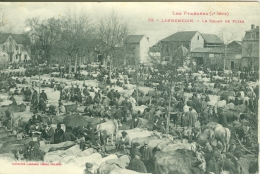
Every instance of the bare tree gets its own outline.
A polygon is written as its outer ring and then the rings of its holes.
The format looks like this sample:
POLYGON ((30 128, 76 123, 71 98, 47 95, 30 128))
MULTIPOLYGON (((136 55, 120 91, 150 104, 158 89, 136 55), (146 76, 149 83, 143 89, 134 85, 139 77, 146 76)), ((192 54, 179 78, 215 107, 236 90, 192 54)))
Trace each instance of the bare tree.
POLYGON ((40 18, 35 17, 33 18, 27 19, 25 22, 28 28, 29 26, 34 34, 35 32, 36 38, 36 44, 37 42, 40 46, 41 50, 44 54, 45 59, 49 65, 49 62, 50 64, 53 48, 55 43, 59 40, 60 40, 61 34, 61 22, 59 19, 51 18, 43 20, 38 19, 40 18))
POLYGON ((221 39, 224 44, 223 47, 225 55, 224 56, 224 71, 226 67, 226 48, 228 43, 229 43, 237 37, 235 36, 237 36, 235 32, 230 30, 231 29, 223 28, 220 30, 219 31, 218 35, 220 39, 221 39))
MULTIPOLYGON (((121 47, 124 45, 130 33, 130 28, 127 22, 114 11, 112 11, 110 15, 109 14, 106 18, 99 20, 97 28, 98 26, 97 36, 101 41, 105 43, 102 48, 100 48, 105 58, 109 56, 110 58, 109 63, 110 61, 110 69, 111 69, 112 64, 113 60, 115 57, 115 52, 116 48, 121 47)), ((111 70, 110 70, 109 77, 111 78, 111 70)))
POLYGON ((83 57, 86 56, 89 46, 90 48, 92 38, 93 38, 94 33, 92 32, 94 31, 93 26, 90 21, 88 15, 82 10, 77 13, 76 11, 72 12, 73 11, 69 9, 67 14, 66 15, 62 20, 62 33, 61 46, 62 48, 70 58, 70 60, 74 61, 75 65, 74 71, 76 71, 76 68, 77 64, 81 64, 82 60, 83 57))

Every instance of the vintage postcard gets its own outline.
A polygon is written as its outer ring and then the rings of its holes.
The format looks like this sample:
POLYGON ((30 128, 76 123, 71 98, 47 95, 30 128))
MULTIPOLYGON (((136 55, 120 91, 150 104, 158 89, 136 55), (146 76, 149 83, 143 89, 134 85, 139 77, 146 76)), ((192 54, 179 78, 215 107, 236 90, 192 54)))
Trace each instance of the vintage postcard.
POLYGON ((259 174, 258 163, 259 146, 258 141, 259 61, 259 2, 43 2, 0 2, 0 174, 7 174, 128 174, 259 174))

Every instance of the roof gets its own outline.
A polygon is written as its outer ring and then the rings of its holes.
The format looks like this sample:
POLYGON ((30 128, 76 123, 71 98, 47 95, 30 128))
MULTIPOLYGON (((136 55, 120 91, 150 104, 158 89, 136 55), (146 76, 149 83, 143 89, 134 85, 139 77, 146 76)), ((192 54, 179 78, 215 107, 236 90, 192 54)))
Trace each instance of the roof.
POLYGON ((155 46, 149 48, 149 52, 160 52, 161 51, 160 47, 153 47, 155 46))
POLYGON ((167 42, 176 41, 190 41, 194 36, 197 32, 198 31, 181 31, 183 32, 178 32, 163 39, 161 41, 167 42))
POLYGON ((247 32, 258 32, 259 34, 259 26, 254 27, 256 28, 246 31, 247 32))
POLYGON ((207 43, 221 43, 219 44, 223 43, 219 37, 217 35, 213 34, 209 34, 201 33, 202 36, 207 43))
POLYGON ((242 45, 242 41, 237 41, 233 40, 235 41, 230 42, 228 45, 232 43, 236 43, 240 45, 242 45))
POLYGON ((14 39, 17 44, 21 44, 26 45, 30 44, 30 40, 29 37, 25 34, 17 34, 5 33, 1 33, 0 36, 0 44, 4 43, 8 38, 10 35, 11 35, 13 39, 14 39))
POLYGON ((131 35, 127 37, 127 43, 140 43, 140 41, 141 41, 144 36, 145 38, 145 35, 131 35))

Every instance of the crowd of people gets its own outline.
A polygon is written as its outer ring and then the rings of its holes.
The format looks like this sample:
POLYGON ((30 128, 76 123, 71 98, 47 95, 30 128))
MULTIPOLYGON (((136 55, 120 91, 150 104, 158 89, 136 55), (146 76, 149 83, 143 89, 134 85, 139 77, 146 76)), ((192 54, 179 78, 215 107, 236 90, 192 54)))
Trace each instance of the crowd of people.
MULTIPOLYGON (((200 131, 210 122, 214 121, 229 129, 231 124, 236 132, 240 131, 239 135, 243 135, 240 140, 247 139, 245 142, 250 143, 246 136, 244 128, 250 129, 248 114, 251 112, 257 113, 259 93, 258 90, 258 85, 253 87, 247 84, 249 81, 253 82, 258 81, 258 72, 245 69, 227 74, 222 71, 213 71, 208 68, 199 69, 199 71, 204 70, 205 78, 209 78, 210 82, 214 83, 213 87, 202 85, 198 82, 198 78, 192 74, 196 72, 179 72, 175 77, 174 85, 170 85, 172 76, 171 72, 165 70, 163 67, 159 68, 141 66, 138 72, 134 75, 122 68, 114 69, 111 76, 117 82, 112 82, 108 75, 110 74, 103 67, 99 67, 87 69, 89 72, 98 73, 96 77, 89 75, 87 79, 94 79, 98 81, 106 87, 99 86, 99 89, 95 89, 86 83, 81 86, 77 85, 73 85, 66 87, 52 79, 43 81, 40 85, 43 87, 49 87, 54 89, 60 91, 59 105, 58 109, 60 113, 67 113, 66 109, 62 102, 67 101, 75 102, 77 106, 85 106, 84 113, 93 118, 100 118, 104 121, 107 119, 117 119, 120 125, 126 124, 130 119, 130 129, 139 128, 143 126, 142 119, 146 119, 152 123, 151 131, 155 131, 172 134, 182 138, 188 138, 190 143, 196 141, 196 135, 200 131), (236 106, 244 105, 246 108, 241 116, 231 121, 224 108, 217 108, 209 106, 210 95, 219 95, 220 100, 225 100, 227 104, 233 103, 236 106), (135 90, 130 96, 125 96, 117 90, 112 88, 112 86, 125 87, 126 82, 130 81, 131 83, 135 81, 135 75, 142 81, 144 86, 150 87, 151 91, 146 94, 141 89, 135 90), (132 108, 137 105, 147 105, 143 113, 139 109, 136 113, 132 108), (174 126, 167 132, 167 124, 168 114, 174 126), (119 81, 119 75, 129 76, 123 82, 119 81), (192 133, 186 137, 184 132, 190 129, 192 133), (188 99, 185 95, 185 93, 193 93, 188 99), (223 77, 217 81, 214 76, 223 77), (244 100, 245 96, 250 99, 244 100), (183 128, 180 131, 177 127, 183 128)), ((13 95, 24 95, 24 101, 30 103, 33 114, 32 118, 21 128, 20 132, 24 132, 24 137, 37 135, 46 142, 56 144, 67 141, 75 141, 79 143, 82 150, 89 147, 94 147, 101 153, 107 153, 106 149, 103 144, 94 126, 90 123, 85 127, 84 126, 72 127, 66 126, 66 132, 62 128, 62 124, 57 124, 55 130, 52 126, 51 116, 42 117, 43 114, 55 115, 57 111, 50 106, 47 106, 48 100, 48 96, 43 89, 40 95, 35 88, 35 84, 29 84, 32 86, 20 89, 22 90, 15 89, 10 99, 13 103, 13 105, 17 105, 13 95)), ((237 143, 233 136, 230 142, 230 147, 226 153, 221 142, 214 146, 208 140, 204 147, 200 147, 196 150, 205 156, 205 161, 202 160, 193 166, 198 166, 205 163, 205 172, 211 174, 211 173, 218 174, 225 170, 231 173, 248 173, 243 169, 248 168, 249 164, 244 157, 245 152, 235 147, 237 143)), ((142 146, 138 143, 131 144, 127 136, 127 132, 123 130, 121 138, 116 141, 116 152, 129 155, 131 160, 127 168, 138 172, 149 173, 154 173, 154 150, 148 147, 148 141, 142 146)), ((42 160, 43 154, 40 152, 38 143, 30 142, 23 156, 29 160, 42 160)), ((1 84, 5 84, 2 88, 6 90, 16 87, 17 84, 28 84, 24 78, 21 82, 18 78, 14 79, 11 74, 1 76, 1 84)), ((74 78, 78 80, 82 80, 87 78, 82 77, 80 68, 78 68, 74 78)), ((26 75, 31 76, 35 75, 33 68, 28 68, 25 72, 26 75)), ((92 164, 87 162, 85 173, 91 173, 92 164)), ((7 118, 6 127, 8 120, 11 120, 11 112, 6 110, 5 117, 7 118)), ((61 78, 66 78, 65 74, 66 70, 59 69, 61 78)), ((42 73, 51 73, 50 68, 43 68, 42 73)))

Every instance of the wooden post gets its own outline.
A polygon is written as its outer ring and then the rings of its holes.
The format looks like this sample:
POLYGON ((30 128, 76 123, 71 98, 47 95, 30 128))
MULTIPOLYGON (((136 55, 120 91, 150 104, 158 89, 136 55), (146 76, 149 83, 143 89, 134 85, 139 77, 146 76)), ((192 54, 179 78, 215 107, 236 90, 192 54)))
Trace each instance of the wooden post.
POLYGON ((170 109, 171 105, 172 91, 172 81, 170 84, 170 95, 168 109, 168 114, 166 124, 166 134, 170 133, 169 132, 170 118, 170 109))
POLYGON ((138 73, 137 75, 136 79, 137 77, 136 84, 136 98, 137 98, 136 102, 137 104, 136 105, 138 106, 138 73))

